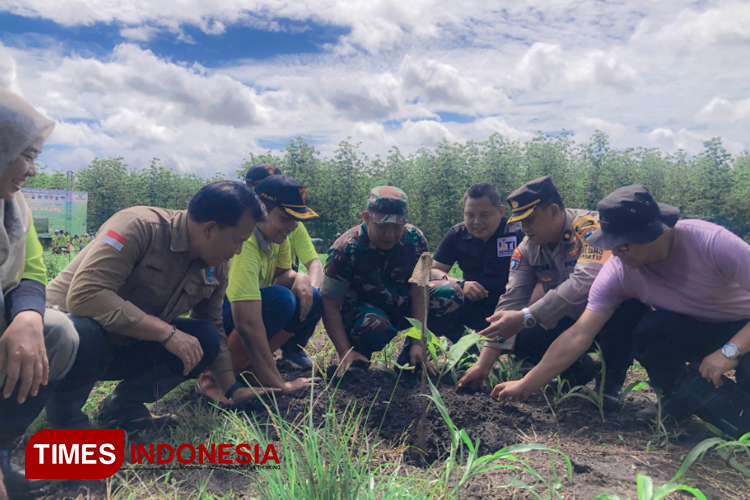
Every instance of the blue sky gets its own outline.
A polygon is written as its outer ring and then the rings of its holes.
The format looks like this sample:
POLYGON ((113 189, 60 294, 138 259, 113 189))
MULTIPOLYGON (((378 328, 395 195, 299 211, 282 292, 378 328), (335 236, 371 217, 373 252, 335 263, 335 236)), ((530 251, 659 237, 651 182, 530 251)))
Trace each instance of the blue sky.
POLYGON ((95 157, 122 156, 131 166, 144 167, 155 156, 174 169, 205 174, 220 171, 230 176, 247 154, 282 148, 289 139, 301 135, 328 156, 348 136, 372 157, 396 145, 405 154, 440 141, 483 140, 495 132, 511 140, 526 140, 540 131, 553 135, 568 129, 580 143, 598 129, 607 132, 614 147, 658 147, 669 153, 682 149, 697 154, 708 137, 721 136, 729 150, 738 155, 750 146, 750 4, 744 1, 532 0, 508 2, 421 0, 321 0, 317 1, 253 0, 134 2, 111 0, 6 0, 0 8, 0 85, 16 91, 58 123, 41 160, 52 168, 78 170, 95 157))

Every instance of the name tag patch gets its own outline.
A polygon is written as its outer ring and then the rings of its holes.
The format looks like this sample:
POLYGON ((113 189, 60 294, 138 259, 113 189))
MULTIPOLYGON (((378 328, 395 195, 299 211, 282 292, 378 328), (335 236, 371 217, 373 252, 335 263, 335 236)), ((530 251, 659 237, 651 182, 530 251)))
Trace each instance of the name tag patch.
POLYGON ((517 246, 517 236, 510 236, 508 237, 499 237, 497 240, 497 257, 512 257, 517 246))

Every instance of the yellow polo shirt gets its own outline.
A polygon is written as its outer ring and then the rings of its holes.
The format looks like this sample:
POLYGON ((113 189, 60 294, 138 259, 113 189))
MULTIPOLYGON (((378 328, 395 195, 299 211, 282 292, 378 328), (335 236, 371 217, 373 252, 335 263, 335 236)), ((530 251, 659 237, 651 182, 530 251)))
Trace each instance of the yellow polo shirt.
POLYGON ((233 257, 231 262, 229 274, 229 282, 226 293, 230 302, 250 300, 261 300, 260 288, 272 286, 276 269, 291 269, 291 246, 288 238, 281 244, 267 243, 257 227, 252 236, 243 245, 241 254, 233 257))
POLYGON ((308 232, 303 224, 299 223, 297 228, 288 236, 288 240, 291 246, 292 253, 291 257, 292 261, 296 255, 299 259, 300 263, 305 264, 319 257, 318 254, 313 245, 308 232))

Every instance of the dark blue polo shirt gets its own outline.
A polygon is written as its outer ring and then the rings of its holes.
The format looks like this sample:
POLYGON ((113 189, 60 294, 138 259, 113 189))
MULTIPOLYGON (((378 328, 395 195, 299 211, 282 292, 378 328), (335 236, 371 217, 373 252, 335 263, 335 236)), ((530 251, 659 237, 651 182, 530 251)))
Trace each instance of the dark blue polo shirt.
POLYGON ((450 266, 457 262, 462 271, 465 280, 479 282, 493 296, 498 297, 504 293, 508 281, 511 257, 516 247, 520 244, 524 237, 519 223, 507 224, 507 218, 503 217, 495 234, 485 243, 481 240, 471 235, 463 222, 455 225, 446 233, 434 255, 434 260, 442 264, 450 266))

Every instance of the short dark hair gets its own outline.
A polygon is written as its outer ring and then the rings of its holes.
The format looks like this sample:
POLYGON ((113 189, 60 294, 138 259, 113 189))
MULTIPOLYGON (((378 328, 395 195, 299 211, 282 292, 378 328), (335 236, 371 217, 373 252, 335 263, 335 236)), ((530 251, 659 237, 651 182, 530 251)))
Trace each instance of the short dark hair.
POLYGON ((195 194, 189 203, 188 210, 189 217, 193 220, 200 223, 215 221, 221 229, 236 226, 244 213, 249 212, 256 222, 263 222, 267 220, 267 216, 264 206, 254 191, 244 184, 236 181, 218 181, 206 185, 195 194))
POLYGON ((487 183, 482 182, 473 185, 468 189, 464 195, 463 200, 464 206, 468 198, 477 199, 484 197, 488 197, 491 203, 494 207, 499 208, 503 206, 503 201, 495 187, 487 183))

